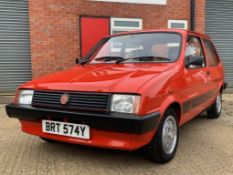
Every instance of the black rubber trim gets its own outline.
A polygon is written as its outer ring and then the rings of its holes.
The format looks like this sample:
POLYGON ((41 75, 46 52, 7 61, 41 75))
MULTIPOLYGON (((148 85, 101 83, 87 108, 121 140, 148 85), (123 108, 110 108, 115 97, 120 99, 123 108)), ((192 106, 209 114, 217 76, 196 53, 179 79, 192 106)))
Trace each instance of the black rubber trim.
POLYGON ((206 101, 210 99, 214 96, 214 91, 211 90, 209 91, 208 92, 201 95, 193 98, 189 100, 184 102, 182 105, 183 109, 183 113, 187 113, 188 112, 194 108, 198 106, 206 101))
POLYGON ((116 113, 92 113, 57 110, 55 109, 50 109, 34 107, 26 105, 10 104, 6 106, 6 111, 9 117, 13 118, 17 118, 21 120, 32 121, 39 121, 48 117, 50 117, 58 119, 62 119, 66 118, 69 120, 76 120, 80 121, 84 124, 88 125, 92 128, 100 130, 112 131, 117 132, 127 133, 142 134, 152 130, 157 127, 159 120, 160 116, 159 112, 152 113, 144 116, 140 116, 132 114, 116 113))
POLYGON ((228 83, 226 82, 224 82, 224 85, 223 89, 226 89, 228 87, 228 83))

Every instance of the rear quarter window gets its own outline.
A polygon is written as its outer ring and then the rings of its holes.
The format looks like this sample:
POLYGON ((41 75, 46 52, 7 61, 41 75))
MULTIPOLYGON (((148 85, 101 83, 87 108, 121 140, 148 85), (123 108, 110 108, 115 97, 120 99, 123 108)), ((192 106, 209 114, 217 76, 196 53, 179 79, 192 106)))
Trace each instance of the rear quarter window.
POLYGON ((210 67, 211 66, 217 66, 219 62, 218 56, 216 51, 212 43, 212 42, 209 41, 205 39, 203 40, 204 42, 204 46, 206 50, 206 56, 210 67))

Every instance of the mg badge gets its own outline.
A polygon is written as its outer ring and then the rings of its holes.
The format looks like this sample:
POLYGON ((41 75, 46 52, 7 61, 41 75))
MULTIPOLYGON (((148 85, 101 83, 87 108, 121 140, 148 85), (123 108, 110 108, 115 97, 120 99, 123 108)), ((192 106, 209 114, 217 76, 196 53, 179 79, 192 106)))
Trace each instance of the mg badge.
POLYGON ((68 94, 63 94, 60 99, 60 103, 63 105, 65 105, 69 102, 69 98, 70 98, 68 94))

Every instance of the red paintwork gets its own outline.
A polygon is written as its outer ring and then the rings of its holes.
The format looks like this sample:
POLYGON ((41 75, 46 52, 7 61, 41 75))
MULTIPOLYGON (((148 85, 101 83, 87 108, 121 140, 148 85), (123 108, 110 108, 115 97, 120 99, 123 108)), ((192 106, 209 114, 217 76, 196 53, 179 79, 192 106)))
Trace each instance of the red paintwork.
POLYGON ((90 140, 86 140, 74 138, 48 134, 42 132, 42 130, 41 123, 37 122, 23 121, 21 121, 22 129, 25 132, 34 135, 47 138, 70 143, 77 144, 87 145, 92 146, 106 148, 118 149, 122 150, 126 150, 130 151, 135 150, 145 145, 145 143, 149 143, 151 138, 153 137, 155 131, 151 131, 147 133, 139 135, 135 134, 128 134, 115 132, 95 130, 96 129, 91 129, 90 134, 91 137, 90 140))
MULTIPOLYGON (((189 70, 185 68, 184 60, 185 56, 185 50, 186 38, 188 34, 196 35, 202 38, 210 38, 207 36, 185 30, 165 29, 163 30, 158 30, 140 31, 143 32, 154 32, 158 31, 177 32, 182 35, 182 49, 180 57, 175 63, 145 63, 123 64, 100 64, 86 65, 82 66, 78 65, 71 69, 45 76, 27 83, 19 88, 46 90, 68 90, 79 91, 131 93, 141 94, 141 102, 139 115, 143 115, 158 111, 163 115, 167 108, 174 103, 176 103, 180 106, 179 117, 179 124, 180 126, 194 117, 213 103, 213 102, 224 83, 224 79, 223 66, 221 62, 215 67, 208 67, 208 60, 205 68, 189 70), (214 94, 211 99, 183 114, 183 109, 182 104, 187 101, 206 93, 211 90, 214 94), (207 71, 211 71, 211 75, 207 76, 207 71)), ((27 133, 62 141, 101 147, 113 148, 129 150, 134 150, 148 143, 152 138, 156 131, 156 130, 147 133, 143 135, 126 134, 110 132, 107 132, 91 129, 91 140, 87 141, 65 137, 46 134, 41 132, 41 123, 36 123, 24 121, 21 121, 23 131, 27 133)))
POLYGON ((85 17, 81 17, 81 44, 82 56, 84 57, 93 46, 101 39, 106 36, 110 34, 110 20, 109 18, 85 17))

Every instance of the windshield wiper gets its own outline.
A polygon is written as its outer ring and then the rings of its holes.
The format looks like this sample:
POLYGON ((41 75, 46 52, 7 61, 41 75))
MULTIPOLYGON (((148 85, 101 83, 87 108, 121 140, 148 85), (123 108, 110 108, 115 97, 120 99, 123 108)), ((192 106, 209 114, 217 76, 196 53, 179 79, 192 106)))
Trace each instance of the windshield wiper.
POLYGON ((105 57, 101 57, 94 59, 97 61, 102 61, 102 60, 106 62, 109 61, 116 61, 114 60, 119 61, 125 59, 123 57, 115 56, 103 56, 105 57))
POLYGON ((148 59, 153 59, 150 61, 171 61, 172 59, 164 57, 152 56, 140 56, 142 57, 137 57, 129 58, 118 60, 116 61, 117 65, 118 63, 132 59, 137 59, 145 61, 148 59))

